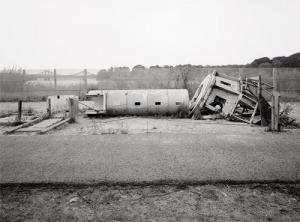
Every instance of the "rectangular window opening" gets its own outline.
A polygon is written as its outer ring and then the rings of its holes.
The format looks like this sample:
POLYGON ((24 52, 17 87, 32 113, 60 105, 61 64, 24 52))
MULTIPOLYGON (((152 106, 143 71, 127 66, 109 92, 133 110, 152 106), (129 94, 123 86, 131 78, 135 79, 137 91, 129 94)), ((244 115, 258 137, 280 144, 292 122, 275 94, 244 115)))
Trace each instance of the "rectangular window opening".
POLYGON ((141 103, 139 102, 135 102, 136 107, 137 106, 141 105, 141 103))
POLYGON ((179 102, 176 102, 176 105, 181 105, 183 103, 179 102))
POLYGON ((223 84, 229 86, 231 86, 231 84, 227 82, 221 81, 219 81, 223 84))
POLYGON ((161 105, 161 102, 155 102, 155 105, 161 105))

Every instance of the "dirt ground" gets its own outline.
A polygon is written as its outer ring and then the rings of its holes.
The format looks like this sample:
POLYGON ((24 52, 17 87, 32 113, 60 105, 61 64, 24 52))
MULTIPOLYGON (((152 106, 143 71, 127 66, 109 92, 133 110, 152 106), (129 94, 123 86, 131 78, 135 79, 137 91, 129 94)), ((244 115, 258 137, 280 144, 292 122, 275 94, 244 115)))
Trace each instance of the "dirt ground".
POLYGON ((107 186, 103 185, 89 186, 48 185, 32 186, 2 186, 0 202, 1 206, 0 221, 300 221, 300 184, 279 184, 221 185, 178 185, 158 185, 134 186, 130 185, 120 186, 107 186))
MULTIPOLYGON (((200 185, 109 185, 65 185, 61 184, 39 185, 0 185, 0 221, 300 221, 300 183, 296 184, 252 184, 238 185, 222 184, 200 185)), ((125 134, 148 133, 160 133, 219 134, 225 131, 232 134, 257 135, 269 134, 263 128, 240 123, 230 122, 223 120, 210 121, 206 120, 197 121, 188 119, 124 117, 101 119, 85 118, 82 114, 74 124, 68 124, 48 133, 54 135, 125 134)), ((24 103, 23 108, 38 114, 44 112, 46 105, 42 103, 24 103)), ((16 110, 16 103, 0 103, 0 115, 16 110)), ((300 122, 300 103, 292 103, 293 111, 291 115, 300 122)), ((0 124, 0 134, 11 127, 0 124)), ((299 129, 288 130, 288 133, 299 133, 299 129)))
MULTIPOLYGON (((67 124, 54 131, 49 132, 49 134, 75 135, 104 134, 119 134, 152 133, 191 133, 196 134, 201 133, 202 130, 208 130, 212 132, 218 133, 220 129, 226 128, 227 125, 235 125, 234 130, 238 133, 242 132, 249 133, 263 133, 265 128, 257 127, 252 127, 245 123, 231 122, 224 120, 205 120, 197 121, 189 119, 177 119, 165 117, 125 117, 103 118, 104 119, 96 118, 87 118, 81 113, 77 118, 75 124, 67 124)), ((13 127, 11 123, 16 119, 17 103, 9 102, 4 103, 0 103, 0 115, 5 115, 9 113, 13 113, 15 114, 8 117, 0 118, 0 134, 7 130, 11 129, 13 127)), ((39 116, 46 111, 46 102, 23 102, 23 119, 30 118, 34 115, 39 116)), ((300 103, 293 102, 295 103, 289 103, 292 108, 291 117, 296 118, 300 124, 300 103)), ((86 107, 80 103, 80 110, 84 110, 86 107)), ((89 105, 89 100, 84 102, 89 105)), ((288 103, 285 103, 281 105, 283 107, 288 103)))

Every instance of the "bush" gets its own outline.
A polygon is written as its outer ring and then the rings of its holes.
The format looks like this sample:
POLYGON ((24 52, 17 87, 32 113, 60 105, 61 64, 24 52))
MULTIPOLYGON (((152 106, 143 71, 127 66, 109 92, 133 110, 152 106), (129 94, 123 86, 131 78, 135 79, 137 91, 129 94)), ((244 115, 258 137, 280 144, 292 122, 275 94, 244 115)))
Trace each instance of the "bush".
POLYGON ((283 108, 281 112, 280 111, 279 121, 281 126, 288 128, 297 128, 299 127, 299 123, 297 122, 295 118, 291 117, 290 115, 293 109, 293 108, 290 104, 286 104, 283 108))

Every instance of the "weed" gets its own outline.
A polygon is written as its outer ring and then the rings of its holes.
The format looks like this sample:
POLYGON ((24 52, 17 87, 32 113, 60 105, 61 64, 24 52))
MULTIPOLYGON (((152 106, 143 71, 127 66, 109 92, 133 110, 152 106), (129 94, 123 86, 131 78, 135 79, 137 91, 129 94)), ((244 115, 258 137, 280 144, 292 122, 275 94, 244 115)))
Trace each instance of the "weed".
POLYGON ((293 109, 293 107, 289 104, 285 104, 281 112, 280 113, 279 117, 279 121, 281 125, 281 126, 289 128, 298 128, 300 126, 296 119, 296 118, 291 117, 290 115, 293 109))

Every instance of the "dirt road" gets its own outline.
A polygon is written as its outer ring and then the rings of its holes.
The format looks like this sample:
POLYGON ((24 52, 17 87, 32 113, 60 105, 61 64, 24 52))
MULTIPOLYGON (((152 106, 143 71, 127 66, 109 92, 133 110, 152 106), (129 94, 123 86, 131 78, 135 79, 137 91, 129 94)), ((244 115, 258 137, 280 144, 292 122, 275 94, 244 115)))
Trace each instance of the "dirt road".
POLYGON ((93 135, 59 136, 55 135, 33 136, 0 136, 1 147, 0 154, 1 183, 42 182, 135 182, 166 180, 197 181, 232 180, 244 181, 249 180, 290 180, 294 181, 300 179, 300 138, 299 133, 293 134, 288 133, 274 134, 255 134, 251 135, 239 134, 232 134, 224 132, 223 136, 210 133, 200 135, 188 134, 169 134, 163 133, 123 135, 93 135))

